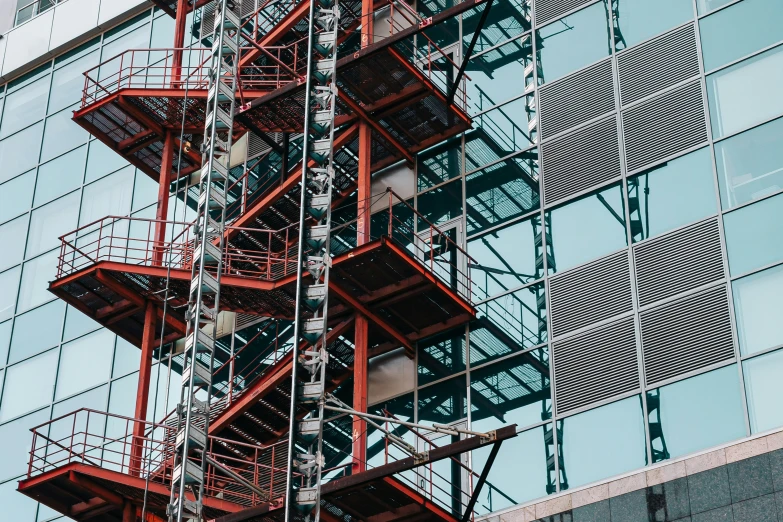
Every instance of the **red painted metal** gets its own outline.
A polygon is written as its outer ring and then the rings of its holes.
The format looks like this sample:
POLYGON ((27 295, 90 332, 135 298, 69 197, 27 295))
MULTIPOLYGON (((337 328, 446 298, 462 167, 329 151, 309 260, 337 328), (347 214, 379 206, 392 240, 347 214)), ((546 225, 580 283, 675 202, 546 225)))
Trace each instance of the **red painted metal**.
MULTIPOLYGON (((154 345, 155 341, 156 317, 156 311, 154 303, 150 301, 146 304, 144 329, 142 339, 140 369, 137 387, 134 419, 146 419, 151 378, 154 345)), ((142 461, 144 446, 144 431, 146 426, 142 423, 135 423, 133 429, 133 437, 131 441, 131 462, 138 463, 142 461)), ((131 475, 139 475, 141 470, 131 466, 130 471, 131 475)))
POLYGON ((168 213, 169 194, 173 162, 174 146, 174 134, 170 131, 166 131, 165 136, 164 145, 162 153, 162 160, 156 208, 156 218, 154 234, 153 257, 153 264, 159 266, 163 265, 164 248, 166 233, 166 228, 168 213))

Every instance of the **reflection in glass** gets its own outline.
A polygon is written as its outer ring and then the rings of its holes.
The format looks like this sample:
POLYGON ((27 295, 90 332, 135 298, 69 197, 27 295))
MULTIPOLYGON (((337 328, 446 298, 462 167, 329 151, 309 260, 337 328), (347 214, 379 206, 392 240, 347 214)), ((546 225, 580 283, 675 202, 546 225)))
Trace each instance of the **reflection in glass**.
POLYGON ((91 331, 98 329, 100 325, 88 316, 75 308, 68 306, 67 309, 64 329, 63 340, 68 341, 91 331))
POLYGON ((778 0, 745 0, 700 20, 700 31, 704 69, 709 71, 766 47, 783 39, 779 28, 783 25, 783 4, 778 0), (726 35, 740 30, 742 38, 726 38, 726 35))
POLYGON ((544 343, 547 339, 546 302, 543 282, 477 305, 478 317, 471 325, 470 334, 470 361, 473 366, 544 343))
POLYGON ((607 14, 608 10, 606 3, 602 1, 556 21, 538 30, 537 35, 541 58, 538 77, 540 82, 555 80, 611 54, 612 48, 607 14))
POLYGON ((82 183, 86 149, 86 145, 59 157, 39 167, 35 193, 34 205, 38 206, 79 187, 82 183))
POLYGON ((461 139, 453 139, 417 155, 417 190, 421 191, 458 176, 462 174, 461 163, 461 139))
MULTIPOLYGON (((545 439, 547 428, 542 426, 520 433, 516 437, 503 442, 478 499, 475 510, 478 516, 503 509, 547 495, 547 459, 545 439)), ((491 450, 488 446, 472 452, 474 472, 481 473, 491 450)))
POLYGON ((783 126, 783 117, 715 144, 715 152, 722 206, 727 209, 737 206, 779 191, 783 188, 783 126))
POLYGON ((575 487, 645 466, 647 462, 646 451, 646 440, 641 400, 638 395, 567 418, 558 422, 563 442, 563 456, 567 487, 575 487))
POLYGON ((520 428, 537 423, 548 416, 551 407, 550 398, 549 365, 548 349, 544 348, 532 351, 485 366, 471 371, 470 377, 471 385, 471 420, 473 429, 479 431, 489 431, 510 424, 515 424, 520 428))
POLYGON ((121 216, 129 214, 133 189, 133 177, 130 172, 123 170, 84 187, 83 192, 81 213, 79 223, 83 225, 110 215, 121 216))
POLYGON ((12 93, 7 95, 0 128, 0 138, 6 137, 40 119, 44 116, 46 109, 46 101, 49 90, 49 75, 43 78, 35 81, 24 87, 12 93))
POLYGON ((540 217, 537 216, 531 219, 525 220, 477 238, 471 239, 468 243, 468 253, 471 257, 470 266, 471 289, 475 300, 481 300, 523 285, 535 280, 543 275, 543 267, 539 264, 536 237, 541 232, 540 217))
MULTIPOLYGON (((51 424, 49 434, 50 439, 57 441, 69 438, 72 432, 87 434, 94 437, 88 437, 88 445, 91 439, 97 442, 104 435, 106 416, 99 414, 90 414, 82 413, 66 421, 55 422, 51 424)), ((101 412, 106 411, 107 397, 109 389, 109 385, 104 385, 53 405, 52 414, 53 419, 70 413, 82 408, 86 408, 101 412)), ((100 447, 91 449, 88 454, 100 459, 100 447)))
POLYGON ((0 321, 7 319, 13 316, 15 308, 21 270, 20 266, 0 273, 0 321))
POLYGON ((139 368, 139 364, 141 357, 141 350, 118 335, 115 349, 116 351, 113 364, 113 372, 111 376, 116 377, 124 375, 139 368))
POLYGON ((466 139, 471 142, 471 149, 465 153, 471 157, 466 159, 467 165, 475 164, 481 166, 497 159, 502 158, 529 147, 535 143, 531 136, 526 122, 531 118, 535 119, 535 112, 531 112, 524 97, 517 99, 473 117, 473 129, 466 139))
POLYGON ((3 167, 0 171, 0 183, 12 178, 18 174, 34 167, 38 164, 40 149, 41 137, 43 129, 43 123, 38 123, 5 139, 0 142, 0 163, 3 167))
POLYGON ((779 350, 744 362, 744 375, 751 428, 752 433, 762 432, 783 426, 783 385, 781 377, 783 373, 783 350, 779 350))
MULTIPOLYGON (((0 323, 0 367, 4 367, 7 361, 8 349, 10 344, 11 332, 12 321, 11 320, 0 323)), ((0 390, 2 385, 2 379, 0 376, 0 390)))
POLYGON ((697 11, 699 15, 701 15, 718 8, 731 2, 735 0, 696 0, 697 4, 697 11))
POLYGON ((709 149, 705 148, 676 159, 666 162, 638 175, 628 179, 628 199, 631 234, 634 242, 648 238, 716 213, 717 211, 714 190, 714 180, 709 149))
POLYGON ((34 210, 30 219, 26 257, 31 257, 59 246, 60 242, 59 237, 75 229, 77 225, 77 218, 79 210, 79 192, 74 192, 34 210))
POLYGON ((659 0, 652 2, 645 0, 624 0, 616 3, 618 11, 615 15, 619 27, 615 27, 614 33, 617 51, 627 48, 683 23, 694 17, 692 3, 687 0, 659 0))
POLYGON ((81 99, 85 81, 84 72, 89 70, 93 67, 98 64, 99 52, 93 52, 68 64, 54 71, 52 79, 52 87, 50 88, 48 114, 51 114, 67 107, 77 102, 81 99))
POLYGON ((537 150, 532 150, 493 164, 482 169, 466 175, 467 233, 472 234, 477 233, 506 221, 525 214, 539 207, 538 162, 537 150))
POLYGON ((732 282, 737 328, 741 351, 744 356, 783 344, 783 330, 780 326, 779 320, 783 315, 783 266, 778 266, 732 282))
POLYGON ((51 402, 57 364, 58 350, 53 350, 47 353, 7 368, 4 387, 3 400, 0 406, 0 422, 3 422, 38 408, 51 402), (41 383, 37 386, 31 386, 30 383, 41 383))
POLYGON ((49 282, 55 279, 57 271, 57 267, 59 256, 59 250, 54 250, 46 254, 42 255, 32 260, 26 262, 23 266, 22 276, 17 307, 17 314, 56 298, 48 290, 49 282))
POLYGON ((532 44, 531 39, 529 35, 521 39, 517 38, 506 44, 480 54, 474 52, 465 71, 473 81, 468 82, 468 100, 470 114, 476 114, 522 94, 524 89, 524 70, 527 62, 532 61, 532 44))
MULTIPOLYGON (((3 464, 0 468, 0 482, 23 474, 27 471, 29 462, 29 453, 32 443, 32 434, 29 429, 49 421, 49 408, 45 409, 0 426, 0 439, 3 443, 0 447, 0 460, 3 464)), ((8 514, 8 502, 17 500, 17 497, 28 498, 15 491, 16 482, 11 480, 13 497, 9 499, 1 500, 4 516, 8 514)), ((23 522, 33 520, 32 518, 9 518, 14 521, 23 522)))
POLYGON ((745 436, 745 425, 738 371, 735 364, 668 385, 647 393, 651 437, 653 444, 654 459, 674 458, 745 436), (656 439, 652 434, 661 434, 656 439))
POLYGON ((766 119, 783 113, 783 97, 779 88, 783 83, 783 47, 777 47, 708 76, 707 85, 713 137, 717 138, 740 131, 766 119))
POLYGON ((730 271, 732 275, 739 275, 776 262, 783 259, 783 195, 779 195, 742 208, 724 215, 724 223, 730 271))
POLYGON ((561 271, 597 258, 621 248, 627 244, 621 185, 614 185, 599 192, 572 202, 548 212, 548 233, 553 244, 549 267, 553 271, 561 271))
POLYGON ((466 346, 465 332, 462 328, 451 331, 444 335, 418 342, 418 384, 422 385, 465 370, 466 346))
POLYGON ((422 388, 418 392, 418 423, 429 423, 448 424, 467 417, 467 388, 465 374, 422 388))
POLYGON ((26 236, 28 221, 28 216, 24 215, 0 226, 0 243, 3 247, 0 250, 0 270, 4 270, 22 261, 24 252, 25 243, 23 238, 26 236))
MULTIPOLYGON (((88 141, 89 135, 83 128, 73 121, 73 111, 79 106, 74 106, 47 118, 45 125, 41 155, 41 161, 46 161, 74 148, 75 147, 88 141)), ((77 176, 81 179, 81 167, 77 176)), ((64 175, 74 175, 71 173, 63 172, 64 175)))
POLYGON ((436 225, 462 216, 462 180, 455 180, 455 181, 418 195, 417 200, 417 209, 427 220, 426 222, 419 217, 418 228, 419 231, 430 227, 429 223, 436 225))
POLYGON ((74 394, 108 380, 110 375, 115 335, 108 330, 101 330, 63 345, 58 375, 56 399, 60 399, 74 394), (91 368, 89 372, 79 371, 87 366, 91 368))
POLYGON ((129 164, 121 156, 98 140, 92 140, 89 145, 89 150, 87 162, 87 168, 85 176, 85 183, 89 183, 98 179, 109 173, 113 172, 129 164))
MULTIPOLYGON (((520 35, 531 28, 532 7, 532 0, 505 0, 493 5, 493 10, 497 8, 493 15, 486 19, 481 31, 474 50, 474 55, 498 44, 509 40, 520 35)), ((462 22, 463 48, 467 49, 481 18, 483 7, 480 6, 463 14, 462 22)), ((468 74, 473 78, 473 71, 468 74)))
MULTIPOLYGON (((409 455, 392 444, 387 444, 387 440, 378 429, 368 427, 367 460, 369 465, 376 466, 404 458, 409 455)), ((392 416, 398 420, 413 422, 414 418, 414 393, 407 394, 391 399, 382 402, 369 407, 368 411, 373 414, 383 416, 392 416)), ((389 430, 395 435, 402 438, 407 442, 415 446, 416 438, 412 432, 403 426, 385 422, 384 427, 389 430)))
POLYGON ((16 317, 10 350, 9 360, 10 364, 57 345, 60 341, 62 321, 65 309, 65 303, 57 300, 20 315, 16 317), (47 328, 41 328, 42 324, 51 325, 47 328))
POLYGON ((3 204, 0 207, 0 223, 5 221, 29 210, 32 201, 33 193, 35 186, 35 172, 31 171, 10 180, 0 186, 0 200, 3 204))

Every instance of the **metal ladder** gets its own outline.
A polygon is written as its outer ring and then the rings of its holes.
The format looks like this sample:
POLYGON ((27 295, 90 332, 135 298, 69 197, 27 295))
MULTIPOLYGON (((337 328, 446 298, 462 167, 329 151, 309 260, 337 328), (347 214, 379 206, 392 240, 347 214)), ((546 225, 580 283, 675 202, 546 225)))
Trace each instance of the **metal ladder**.
POLYGON ((220 285, 223 259, 224 227, 226 200, 225 190, 232 143, 234 106, 237 86, 236 66, 239 56, 240 18, 229 9, 227 0, 218 0, 215 4, 215 22, 213 32, 204 136, 201 147, 202 163, 195 229, 189 303, 186 315, 187 333, 184 352, 185 358, 180 402, 177 406, 178 423, 168 518, 173 522, 202 519, 204 484, 208 464, 207 442, 216 328, 201 329, 202 324, 216 324, 219 311, 220 285), (199 385, 206 389, 206 400, 202 402, 194 396, 199 385), (188 489, 193 493, 194 500, 186 499, 188 489), (206 305, 205 297, 214 302, 213 308, 206 305))
POLYGON ((337 94, 336 76, 336 54, 339 11, 336 0, 311 0, 308 31, 308 51, 299 230, 295 331, 288 454, 290 462, 287 468, 286 522, 299 517, 311 518, 310 512, 315 508, 314 521, 320 518, 320 485, 324 463, 323 450, 323 431, 326 396, 326 370, 329 356, 326 342, 329 274, 332 189, 334 177, 334 119, 337 94), (294 468, 302 476, 302 482, 295 484, 293 478, 294 468), (301 407, 309 412, 302 420, 297 420, 301 407), (303 280, 305 270, 312 279, 309 283, 303 280), (322 29, 315 35, 316 24, 322 29), (306 310, 312 313, 305 318, 306 310))

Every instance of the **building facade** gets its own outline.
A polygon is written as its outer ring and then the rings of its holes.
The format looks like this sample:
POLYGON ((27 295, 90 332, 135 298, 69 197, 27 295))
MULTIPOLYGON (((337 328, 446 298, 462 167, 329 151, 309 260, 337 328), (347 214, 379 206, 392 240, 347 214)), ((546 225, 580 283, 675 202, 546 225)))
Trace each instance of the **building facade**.
MULTIPOLYGON (((494 513, 783 427, 783 296, 783 5, 773 0, 499 1, 481 30, 466 68, 466 100, 474 127, 459 137, 419 154, 415 168, 393 167, 373 179, 373 190, 391 186, 430 222, 467 249, 468 260, 451 251, 455 263, 467 264, 479 319, 464 327, 419 343, 414 361, 395 351, 370 361, 369 409, 424 423, 457 424, 480 432, 515 423, 521 433, 504 444, 476 509, 479 514, 494 513)), ((128 49, 149 49, 139 59, 154 65, 171 44, 175 20, 145 4, 100 14, 104 1, 68 0, 25 21, 6 34, 0 126, 0 362, 0 502, 11 520, 49 522, 59 515, 16 492, 16 483, 26 472, 31 428, 82 407, 132 416, 140 351, 49 294, 46 284, 56 277, 60 236, 107 215, 154 217, 157 185, 70 120, 80 103, 85 72, 128 49), (96 11, 96 23, 64 38, 58 24, 83 4, 96 11), (47 43, 21 60, 14 45, 35 48, 34 35, 47 43)), ((475 33, 475 21, 466 15, 423 31, 439 60, 460 64, 475 33)), ((150 419, 162 418, 172 407, 177 379, 164 364, 154 366, 150 419)), ((187 220, 188 210, 172 197, 169 218, 187 220)), ((433 1, 416 7, 432 14, 447 6, 433 1)), ((488 458, 485 450, 471 455, 474 468, 488 458)))

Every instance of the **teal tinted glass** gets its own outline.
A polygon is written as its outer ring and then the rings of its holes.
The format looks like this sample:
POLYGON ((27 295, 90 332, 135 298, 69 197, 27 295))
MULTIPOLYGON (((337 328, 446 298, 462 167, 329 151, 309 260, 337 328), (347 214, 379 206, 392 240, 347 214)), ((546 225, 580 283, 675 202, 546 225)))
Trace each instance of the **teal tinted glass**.
POLYGON ((418 155, 417 162, 417 190, 424 190, 461 175, 461 140, 451 140, 426 151, 418 155))
POLYGON ((418 394, 418 423, 433 423, 448 424, 467 417, 467 386, 465 374, 419 389, 418 394))
POLYGON ((543 283, 538 283, 477 305, 478 320, 471 325, 470 336, 470 361, 473 366, 544 343, 547 339, 546 301, 543 283))
POLYGON ((78 59, 54 71, 52 78, 52 86, 50 90, 48 113, 51 114, 67 107, 77 102, 81 99, 85 83, 85 78, 84 73, 88 71, 98 63, 99 53, 96 51, 78 59))
POLYGON ((524 285, 542 276, 544 267, 537 266, 535 238, 540 231, 540 217, 522 221, 473 239, 468 242, 468 253, 473 259, 470 264, 471 289, 475 300, 481 300, 524 285))
POLYGON ((699 21, 704 65, 706 72, 714 69, 773 44, 783 39, 780 28, 783 24, 783 3, 778 0, 744 0, 699 21), (740 33, 741 37, 732 38, 726 36, 733 33, 740 33))
POLYGON ((537 31, 541 60, 539 67, 539 81, 553 81, 602 58, 611 54, 612 48, 607 15, 608 9, 604 2, 599 2, 545 26, 537 31))
POLYGON ((500 223, 523 215, 538 208, 540 203, 538 179, 539 175, 537 150, 533 149, 508 159, 497 162, 484 168, 466 175, 467 230, 469 235, 475 234, 500 223))
POLYGON ((38 165, 43 127, 43 123, 39 123, 0 141, 0 163, 3 167, 0 171, 0 182, 8 180, 20 173, 24 172, 38 165))
POLYGON ((9 363, 16 362, 53 347, 59 343, 61 338, 61 330, 65 307, 64 302, 56 300, 51 302, 16 317, 10 348, 9 363), (42 324, 52 325, 48 328, 41 328, 42 324))
POLYGON ((39 167, 34 204, 38 206, 79 187, 82 183, 87 146, 82 146, 55 159, 39 167))
POLYGON ((529 110, 525 98, 519 98, 473 117, 473 125, 479 135, 475 137, 482 141, 476 145, 481 146, 482 155, 474 153, 471 159, 478 162, 480 166, 529 147, 535 143, 530 137, 528 126, 529 121, 535 120, 535 112, 529 110))
POLYGON ((702 15, 718 8, 722 6, 730 3, 735 0, 696 0, 697 6, 697 11, 699 15, 702 15))
POLYGON ((17 264, 22 261, 24 252, 24 238, 26 234, 28 223, 28 216, 24 215, 8 222, 0 226, 0 237, 3 247, 0 251, 0 271, 17 264))
POLYGON ((60 243, 59 236, 76 229, 79 203, 79 192, 73 192, 41 207, 32 212, 28 234, 26 257, 28 258, 57 247, 60 243))
POLYGON ((553 271, 561 271, 597 258, 626 246, 627 243, 621 185, 615 185, 550 211, 547 215, 549 232, 553 243, 549 269, 553 271))
MULTIPOLYGON (((551 427, 542 426, 520 433, 516 437, 503 442, 487 477, 487 481, 481 491, 475 510, 477 515, 487 514, 547 495, 547 459, 546 446, 547 431, 551 431, 551 427)), ((483 469, 491 450, 490 445, 472 452, 474 470, 483 469)))
POLYGON ((0 406, 0 422, 4 422, 23 414, 32 411, 50 403, 52 399, 52 386, 49 384, 54 382, 58 356, 58 350, 52 350, 46 353, 7 368, 5 380, 3 400, 0 406), (41 386, 31 386, 30 383, 41 383, 41 386))
POLYGON ((735 364, 729 366, 659 388, 648 393, 647 402, 649 414, 650 432, 662 434, 652 439, 654 462, 676 457, 746 436, 738 369, 735 364))
POLYGON ((714 180, 709 149, 705 148, 668 162, 628 179, 628 198, 631 234, 634 242, 648 238, 716 213, 717 205, 714 189, 714 180))
MULTIPOLYGON (((26 473, 29 463, 29 452, 31 448, 32 435, 29 429, 49 421, 49 412, 48 408, 0 426, 0 440, 4 441, 0 448, 0 458, 4 464, 0 468, 0 482, 26 473)), ((13 506, 14 502, 19 502, 18 497, 24 497, 22 502, 28 499, 16 491, 17 481, 11 481, 1 486, 8 489, 8 497, 2 499, 4 516, 10 516, 8 506, 13 506)), ((7 519, 22 522, 27 522, 35 518, 14 518, 7 519)), ((29 498, 34 507, 34 502, 29 498)))
POLYGON ((108 330, 103 329, 73 341, 62 346, 62 353, 58 373, 56 400, 61 399, 90 388, 109 379, 114 348, 115 335, 108 330), (90 372, 79 371, 88 364, 90 368, 90 372))
POLYGON ((0 321, 11 318, 14 313, 21 271, 21 267, 16 267, 0 273, 0 321))
POLYGON ((640 397, 634 396, 623 400, 566 418, 557 422, 560 432, 558 436, 562 437, 564 469, 560 473, 568 477, 568 487, 575 487, 642 467, 647 464, 644 419, 640 397))
POLYGON ((0 185, 0 201, 2 201, 2 205, 0 205, 0 223, 17 216, 30 208, 35 184, 35 171, 30 171, 6 182, 0 185))
POLYGON ((42 118, 45 113, 50 80, 48 76, 21 88, 6 96, 5 104, 0 127, 0 137, 4 138, 42 118))
MULTIPOLYGON (((8 350, 10 343, 12 321, 11 320, 0 323, 0 367, 6 366, 8 350)), ((0 377, 0 386, 2 383, 2 377, 0 377)))
POLYGON ((707 85, 713 137, 717 138, 740 131, 769 118, 783 113, 783 45, 748 59, 707 77, 707 85))
POLYGON ((773 429, 783 426, 783 403, 780 399, 783 395, 783 354, 783 349, 748 360, 744 362, 744 376, 751 427, 751 431, 755 433, 773 429))
POLYGON ((724 215, 724 228, 726 237, 729 265, 731 275, 739 275, 776 262, 783 259, 783 195, 778 195, 750 205, 724 215))
POLYGON ((715 152, 722 206, 726 209, 743 204, 783 189, 783 117, 715 144, 715 152))
MULTIPOLYGON (((72 149, 79 145, 87 142, 89 138, 89 134, 73 120, 73 110, 76 106, 70 108, 48 117, 46 121, 41 154, 41 162, 46 161, 72 149)), ((82 168, 78 168, 78 177, 81 177, 82 168)))
POLYGON ((516 39, 506 44, 483 53, 472 56, 468 66, 468 73, 472 81, 467 83, 468 105, 472 115, 507 101, 512 98, 521 95, 524 90, 524 71, 526 64, 532 62, 532 49, 529 36, 522 39, 516 39))
POLYGON ((778 319, 783 316, 783 266, 777 266, 732 282, 737 327, 740 347, 744 356, 783 344, 783 332, 778 319))
POLYGON ((59 250, 55 250, 37 257, 24 263, 23 268, 17 305, 17 314, 49 301, 53 300, 56 297, 48 291, 48 283, 56 278, 59 255, 59 250))
POLYGON ((618 3, 616 18, 620 27, 615 29, 616 50, 620 50, 629 47, 687 21, 693 18, 693 6, 691 0, 659 0, 652 2, 648 0, 626 0, 618 3))
POLYGON ((89 150, 87 164, 87 170, 85 176, 85 183, 89 183, 121 168, 128 165, 121 156, 101 142, 97 139, 89 142, 89 150))
POLYGON ((424 217, 427 221, 420 218, 418 224, 418 230, 423 230, 429 228, 430 223, 436 225, 462 216, 462 180, 455 180, 455 181, 418 195, 417 202, 417 209, 424 217))
POLYGON ((461 371, 465 371, 466 357, 466 346, 465 331, 460 328, 445 335, 418 342, 418 381, 420 385, 440 379, 461 371))
POLYGON ((539 349, 500 361, 471 371, 470 377, 471 387, 471 417, 473 430, 488 431, 510 424, 516 424, 519 429, 540 422, 542 411, 548 411, 551 405, 550 394, 548 349, 539 349))

